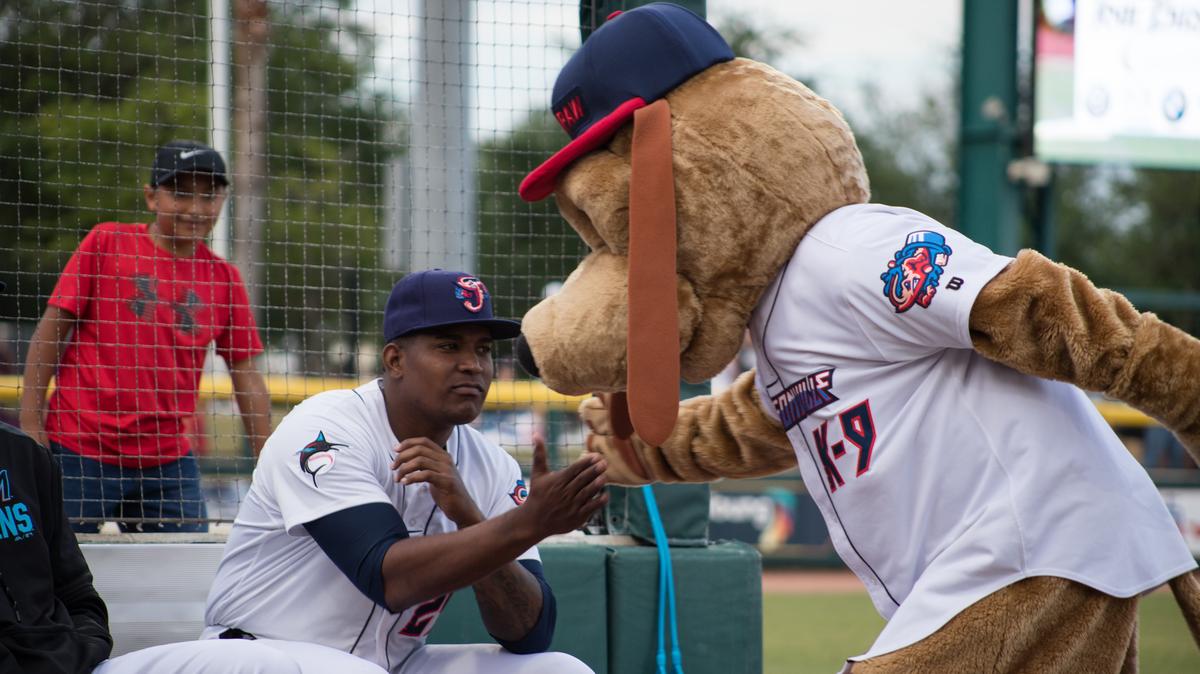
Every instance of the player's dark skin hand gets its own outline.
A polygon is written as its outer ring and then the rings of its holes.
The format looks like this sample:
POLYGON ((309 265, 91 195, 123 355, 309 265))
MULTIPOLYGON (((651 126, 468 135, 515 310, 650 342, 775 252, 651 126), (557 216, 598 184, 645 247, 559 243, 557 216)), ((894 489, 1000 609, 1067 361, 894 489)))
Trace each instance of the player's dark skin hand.
MULTIPOLYGON (((485 623, 493 634, 515 639, 530 629, 540 610, 539 592, 535 578, 514 561, 498 564, 497 559, 513 559, 549 535, 573 532, 609 501, 605 492, 607 461, 591 453, 559 471, 548 471, 545 442, 535 436, 530 495, 523 505, 468 527, 442 535, 410 537, 393 543, 386 553, 382 569, 388 606, 394 613, 470 584, 486 599, 480 604, 485 623), (516 603, 530 610, 515 616, 513 610, 516 603), (531 598, 527 603, 512 601, 518 595, 531 598)), ((447 452, 425 439, 414 439, 403 446, 392 465, 412 484, 419 476, 429 483, 441 482, 451 505, 470 502, 447 452), (435 446, 440 454, 430 452, 435 446)))
POLYGON ((406 438, 398 447, 391 468, 396 471, 394 480, 406 484, 426 483, 430 485, 430 493, 437 506, 461 529, 474 525, 482 521, 484 517, 465 487, 448 451, 426 437, 406 438))
MULTIPOLYGON (((548 469, 544 439, 535 436, 530 496, 524 507, 531 510, 530 520, 542 535, 566 533, 582 526, 595 511, 607 503, 605 472, 608 464, 598 455, 587 455, 560 471, 552 472, 548 469)), ((479 522, 485 518, 466 490, 448 452, 428 438, 407 438, 399 446, 391 467, 396 471, 395 480, 404 484, 429 483, 436 505, 461 529, 479 522)))
POLYGON ((607 464, 603 458, 595 454, 585 455, 562 470, 551 472, 548 467, 545 444, 541 436, 535 436, 530 491, 530 495, 520 510, 530 517, 536 528, 545 535, 561 534, 576 530, 584 525, 593 513, 608 502, 608 496, 604 489, 607 483, 605 475, 607 464))

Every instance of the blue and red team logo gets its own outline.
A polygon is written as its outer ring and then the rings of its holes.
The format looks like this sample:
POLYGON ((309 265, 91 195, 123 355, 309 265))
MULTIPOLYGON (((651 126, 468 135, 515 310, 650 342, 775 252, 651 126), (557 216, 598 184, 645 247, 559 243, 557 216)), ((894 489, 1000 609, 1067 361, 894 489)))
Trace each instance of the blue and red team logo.
POLYGON ((952 252, 943 235, 930 231, 915 231, 907 236, 905 246, 895 254, 894 260, 888 262, 888 270, 880 276, 884 283, 884 293, 895 309, 896 313, 902 313, 916 305, 928 308, 934 297, 941 276, 952 252))
POLYGON ((473 313, 477 313, 483 309, 488 295, 488 291, 482 281, 472 276, 463 276, 458 279, 455 294, 456 298, 462 301, 464 307, 473 313))
POLYGON ((527 500, 529 492, 523 478, 516 481, 514 489, 509 495, 516 505, 520 506, 527 500))
POLYGON ((317 438, 298 451, 300 468, 303 472, 311 476, 315 488, 317 484, 317 476, 332 469, 335 463, 335 455, 331 452, 338 451, 338 447, 346 447, 347 445, 328 442, 321 430, 317 438))

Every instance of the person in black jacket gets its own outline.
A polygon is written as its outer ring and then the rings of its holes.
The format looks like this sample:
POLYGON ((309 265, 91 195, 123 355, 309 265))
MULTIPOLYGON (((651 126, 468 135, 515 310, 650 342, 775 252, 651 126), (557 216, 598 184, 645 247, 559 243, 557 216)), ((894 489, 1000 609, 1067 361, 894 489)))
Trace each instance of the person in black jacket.
POLYGON ((50 451, 12 426, 0 422, 0 674, 87 673, 110 655, 113 643, 108 626, 107 608, 93 586, 93 579, 63 509, 61 472, 50 451))

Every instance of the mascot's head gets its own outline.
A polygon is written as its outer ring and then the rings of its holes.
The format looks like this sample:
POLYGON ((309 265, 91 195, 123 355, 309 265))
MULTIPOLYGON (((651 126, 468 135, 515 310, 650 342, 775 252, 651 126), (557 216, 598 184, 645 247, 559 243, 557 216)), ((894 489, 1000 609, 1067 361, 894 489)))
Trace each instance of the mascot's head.
POLYGON ((738 58, 712 26, 684 8, 658 2, 610 17, 565 64, 554 86, 552 109, 572 141, 523 180, 519 194, 531 202, 553 194, 561 213, 592 250, 557 293, 532 308, 523 320, 522 362, 557 391, 573 394, 627 391, 632 426, 646 442, 662 442, 675 422, 679 380, 704 381, 720 371, 738 351, 751 310, 809 227, 833 209, 869 199, 866 173, 853 136, 838 110, 803 85, 762 64, 738 58))

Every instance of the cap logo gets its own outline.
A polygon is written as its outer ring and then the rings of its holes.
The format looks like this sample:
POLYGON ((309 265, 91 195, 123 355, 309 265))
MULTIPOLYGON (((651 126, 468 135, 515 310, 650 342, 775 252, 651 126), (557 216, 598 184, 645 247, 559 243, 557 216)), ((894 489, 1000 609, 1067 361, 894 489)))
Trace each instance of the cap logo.
POLYGON ((488 292, 483 282, 474 276, 462 276, 456 282, 455 295, 457 299, 461 300, 464 307, 472 313, 477 313, 482 310, 486 301, 488 292))
POLYGON ((206 150, 202 148, 198 148, 196 149, 190 150, 182 152, 178 155, 180 159, 189 159, 204 152, 206 150))
POLYGON ((572 134, 573 130, 585 117, 585 110, 577 87, 567 94, 564 102, 554 106, 553 114, 560 125, 568 134, 572 134))

